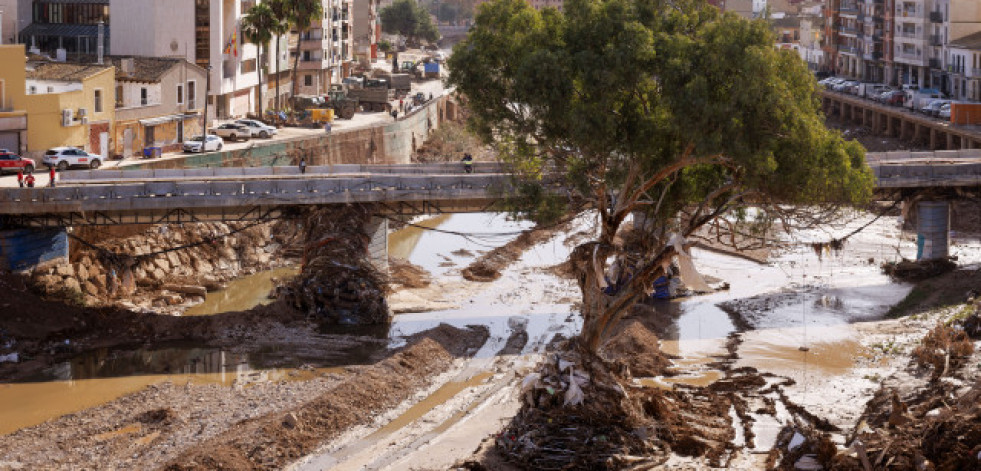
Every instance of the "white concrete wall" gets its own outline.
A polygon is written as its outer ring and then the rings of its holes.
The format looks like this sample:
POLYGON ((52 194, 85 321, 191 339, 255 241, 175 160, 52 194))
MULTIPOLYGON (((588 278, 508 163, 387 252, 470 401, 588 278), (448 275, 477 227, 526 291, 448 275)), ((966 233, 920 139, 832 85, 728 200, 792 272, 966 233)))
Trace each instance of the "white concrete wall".
POLYGON ((123 90, 123 109, 160 105, 162 101, 161 85, 157 83, 116 82, 117 87, 121 85, 123 90), (143 105, 141 101, 141 89, 147 89, 147 104, 143 105))
POLYGON ((35 87, 35 94, 59 93, 82 90, 82 82, 67 82, 44 80, 27 79, 26 82, 26 94, 32 94, 30 88, 35 87))

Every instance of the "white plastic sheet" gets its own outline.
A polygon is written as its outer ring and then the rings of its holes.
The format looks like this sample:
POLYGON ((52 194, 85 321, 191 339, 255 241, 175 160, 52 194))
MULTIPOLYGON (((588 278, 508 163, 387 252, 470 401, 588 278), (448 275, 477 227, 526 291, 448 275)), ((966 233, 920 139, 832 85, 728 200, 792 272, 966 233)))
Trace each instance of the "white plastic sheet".
POLYGON ((677 254, 680 275, 682 280, 689 289, 698 292, 710 292, 711 289, 696 269, 690 255, 684 249, 683 245, 685 241, 684 238, 677 234, 672 234, 669 240, 669 245, 673 245, 677 254))

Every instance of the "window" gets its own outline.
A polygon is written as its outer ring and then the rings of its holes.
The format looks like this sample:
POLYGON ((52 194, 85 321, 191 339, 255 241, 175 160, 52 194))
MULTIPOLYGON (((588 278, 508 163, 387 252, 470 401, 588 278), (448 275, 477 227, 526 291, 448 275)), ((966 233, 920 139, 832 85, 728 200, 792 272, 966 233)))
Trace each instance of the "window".
POLYGON ((123 91, 123 86, 118 84, 115 88, 115 107, 120 108, 124 106, 123 91))
POLYGON ((99 113, 103 112, 102 95, 102 90, 97 88, 94 92, 94 112, 99 113))
POLYGON ((29 94, 36 94, 37 92, 36 86, 33 86, 33 85, 29 87, 29 94))
POLYGON ((48 86, 47 88, 47 92, 49 93, 53 93, 54 91, 54 87, 52 86, 48 86))
POLYGON ((304 75, 304 85, 307 86, 311 86, 313 85, 312 76, 313 75, 304 75))
POLYGON ((141 88, 140 90, 141 104, 142 106, 146 106, 148 103, 148 92, 147 88, 141 88))
POLYGON ((187 105, 188 109, 197 109, 196 102, 196 81, 187 81, 188 96, 187 105))
POLYGON ((248 59, 250 60, 245 60, 241 62, 240 68, 241 74, 251 73, 256 71, 257 63, 257 59, 248 59))
POLYGON ((184 102, 184 89, 182 84, 178 84, 177 87, 177 91, 176 100, 178 105, 182 105, 184 102))

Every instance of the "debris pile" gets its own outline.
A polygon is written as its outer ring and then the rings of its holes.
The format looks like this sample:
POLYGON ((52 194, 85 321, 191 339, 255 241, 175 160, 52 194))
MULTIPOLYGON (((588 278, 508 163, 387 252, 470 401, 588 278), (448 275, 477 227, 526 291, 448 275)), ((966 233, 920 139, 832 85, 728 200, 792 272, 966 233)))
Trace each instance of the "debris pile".
POLYGON ((930 331, 912 353, 914 363, 922 367, 933 367, 932 381, 936 381, 953 368, 957 368, 963 363, 964 359, 974 353, 974 346, 968 335, 963 328, 940 324, 930 331))
POLYGON ((390 321, 390 313, 384 296, 388 282, 387 278, 369 260, 369 248, 370 238, 366 231, 373 212, 370 205, 349 205, 314 208, 308 211, 303 224, 306 233, 301 273, 288 285, 279 291, 279 297, 296 309, 320 319, 326 323, 352 325, 385 324, 390 321))
POLYGON ((946 258, 941 259, 914 261, 904 259, 898 262, 887 262, 882 265, 883 273, 898 281, 914 282, 923 280, 944 274, 955 269, 956 265, 952 260, 946 258))
POLYGON ((767 457, 767 469, 792 470, 814 470, 831 469, 831 464, 838 452, 830 434, 805 425, 796 424, 784 426, 778 434, 776 442, 767 457))
POLYGON ((495 441, 497 455, 523 469, 555 470, 562 469, 649 469, 665 462, 672 451, 681 455, 706 458, 710 464, 721 466, 735 434, 728 416, 730 404, 726 395, 710 393, 697 397, 684 392, 662 390, 635 384, 631 372, 649 369, 645 374, 661 370, 668 360, 657 349, 657 342, 645 343, 655 336, 639 323, 633 323, 621 336, 628 339, 615 341, 605 347, 605 354, 616 358, 613 362, 589 352, 574 340, 568 341, 521 382, 523 407, 495 441), (635 361, 645 356, 655 359, 651 362, 635 361))
POLYGON ((529 247, 543 243, 558 233, 566 230, 572 221, 568 220, 549 227, 537 227, 525 231, 515 239, 484 254, 462 270, 461 274, 467 280, 479 282, 491 282, 501 277, 501 271, 520 258, 529 247))
POLYGON ((633 377, 653 377, 663 374, 666 368, 670 365, 670 361, 664 355, 660 354, 657 336, 644 326, 640 321, 634 320, 620 333, 614 336, 603 348, 604 355, 612 360, 623 362, 633 377))

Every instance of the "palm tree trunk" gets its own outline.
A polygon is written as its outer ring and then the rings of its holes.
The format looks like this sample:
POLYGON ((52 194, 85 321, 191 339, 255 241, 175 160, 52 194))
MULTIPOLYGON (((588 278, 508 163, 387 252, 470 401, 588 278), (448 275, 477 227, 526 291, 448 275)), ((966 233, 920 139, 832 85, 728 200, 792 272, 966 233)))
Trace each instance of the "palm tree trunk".
POLYGON ((259 115, 258 119, 261 120, 264 118, 263 111, 263 90, 262 73, 263 65, 261 64, 262 52, 263 48, 260 43, 259 48, 259 55, 257 71, 258 77, 258 111, 259 115))
POLYGON ((281 40, 280 35, 276 34, 276 52, 275 65, 276 75, 275 79, 276 87, 276 95, 275 100, 277 112, 282 109, 280 105, 280 68, 279 70, 280 44, 281 40))
POLYGON ((296 51, 296 56, 294 59, 294 64, 292 74, 291 99, 294 98, 297 91, 298 65, 300 54, 300 47, 302 40, 302 35, 305 30, 300 30, 298 33, 299 37, 297 42, 296 51))

